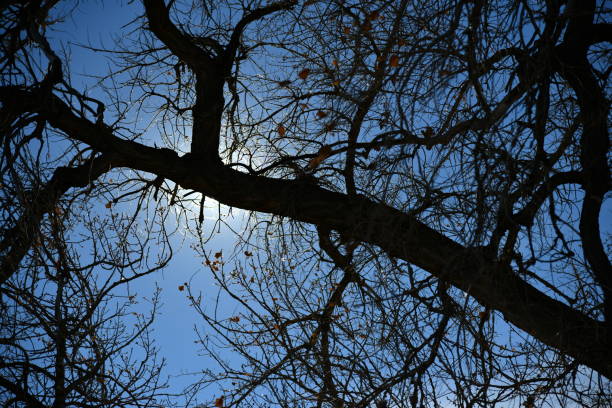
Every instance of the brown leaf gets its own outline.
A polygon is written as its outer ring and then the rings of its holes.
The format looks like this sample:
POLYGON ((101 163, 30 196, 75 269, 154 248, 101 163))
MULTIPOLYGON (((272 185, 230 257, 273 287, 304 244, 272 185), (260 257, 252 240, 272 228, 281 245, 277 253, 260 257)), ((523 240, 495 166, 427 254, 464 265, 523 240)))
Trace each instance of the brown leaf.
POLYGON ((389 64, 392 67, 398 67, 399 65, 399 56, 397 55, 393 55, 390 57, 389 64))
POLYGON ((221 258, 222 256, 222 251, 218 251, 220 252, 216 252, 214 255, 215 258, 221 258))
POLYGON ((109 201, 109 202, 105 204, 105 206, 108 210, 109 209, 112 207, 112 201, 109 201))
POLYGON ((235 317, 231 317, 228 319, 232 322, 236 323, 240 321, 240 317, 238 316, 233 316, 235 317))
POLYGON ((298 77, 304 80, 308 77, 311 71, 310 69, 306 68, 305 68, 298 73, 298 77))
POLYGON ((285 136, 286 132, 286 128, 281 124, 279 124, 277 130, 278 132, 281 137, 285 136))
POLYGON ((224 404, 224 396, 217 398, 214 403, 214 406, 217 408, 223 408, 224 404))
POLYGON ((489 317, 489 311, 485 309, 485 310, 480 311, 478 315, 481 320, 487 320, 489 317))
POLYGON ((178 288, 179 291, 184 291, 185 287, 184 285, 179 285, 178 288))
POLYGON ((327 145, 325 145, 318 150, 317 156, 311 159, 308 165, 308 170, 312 170, 316 168, 327 158, 331 155, 332 151, 332 150, 331 146, 327 145))
POLYGON ((380 18, 380 13, 378 11, 374 11, 368 15, 368 19, 372 21, 374 21, 380 18))
POLYGON ((320 111, 322 110, 318 111, 316 115, 318 119, 324 118, 328 116, 328 113, 324 111, 320 111))
POLYGON ((330 145, 324 145, 323 148, 322 146, 318 152, 318 155, 324 158, 326 158, 330 156, 332 152, 332 149, 330 145))

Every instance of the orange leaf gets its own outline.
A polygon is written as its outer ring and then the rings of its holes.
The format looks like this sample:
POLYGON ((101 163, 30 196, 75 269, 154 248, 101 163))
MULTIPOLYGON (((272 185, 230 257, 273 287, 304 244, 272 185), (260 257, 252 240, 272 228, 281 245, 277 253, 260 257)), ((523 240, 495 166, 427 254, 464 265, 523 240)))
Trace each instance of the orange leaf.
POLYGON ((185 287, 184 285, 179 285, 178 288, 179 291, 184 291, 185 287))
POLYGON ((308 170, 312 170, 319 166, 323 161, 331 155, 332 151, 332 147, 328 145, 324 145, 326 146, 321 147, 317 154, 317 156, 311 159, 308 165, 308 170))
POLYGON ((214 406, 218 408, 223 408, 224 404, 223 397, 220 397, 216 399, 214 403, 214 406))
POLYGON ((395 55, 394 55, 390 57, 389 65, 392 67, 398 67, 399 65, 399 56, 395 55))
POLYGON ((298 73, 298 77, 304 80, 307 79, 307 78, 311 71, 311 70, 307 68, 302 70, 298 73))
POLYGON ((338 61, 335 59, 332 61, 332 65, 335 67, 338 67, 339 65, 338 61))
POLYGON ((105 206, 108 210, 109 209, 112 207, 112 203, 110 200, 109 202, 105 204, 105 206))
POLYGON ((286 131, 285 127, 281 124, 282 125, 278 125, 277 131, 281 137, 285 136, 286 132, 286 131))

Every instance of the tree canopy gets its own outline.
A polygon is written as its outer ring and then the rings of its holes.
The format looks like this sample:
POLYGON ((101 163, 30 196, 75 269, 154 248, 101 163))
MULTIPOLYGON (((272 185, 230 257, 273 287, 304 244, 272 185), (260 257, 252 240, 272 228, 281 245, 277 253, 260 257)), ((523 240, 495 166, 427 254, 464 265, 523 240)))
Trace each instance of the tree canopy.
POLYGON ((221 384, 225 393, 213 401, 216 406, 313 406, 353 407, 488 406, 505 403, 511 406, 603 406, 610 401, 612 370, 612 276, 609 227, 602 229, 610 186, 609 139, 610 12, 605 1, 451 0, 261 0, 183 1, 143 0, 132 20, 104 49, 84 42, 80 47, 109 56, 108 69, 90 89, 75 79, 70 44, 58 41, 55 33, 74 12, 74 3, 57 0, 8 1, 1 4, 0 45, 0 200, 2 216, 0 287, 2 312, 0 382, 5 406, 133 406, 160 404, 159 364, 148 327, 156 312, 156 297, 148 314, 132 316, 122 308, 134 300, 116 291, 132 279, 146 279, 172 261, 171 236, 183 229, 191 235, 193 251, 241 310, 236 316, 219 316, 193 287, 181 286, 209 334, 201 333, 202 348, 217 358, 218 370, 209 370, 185 392, 197 395, 210 383, 221 384), (210 228, 203 214, 207 198, 251 214, 234 253, 224 255, 206 246, 210 228), (221 347, 229 347, 242 363, 225 360, 221 347), (124 349, 139 343, 141 352, 127 359, 124 349), (121 330, 134 317, 134 332, 121 330))

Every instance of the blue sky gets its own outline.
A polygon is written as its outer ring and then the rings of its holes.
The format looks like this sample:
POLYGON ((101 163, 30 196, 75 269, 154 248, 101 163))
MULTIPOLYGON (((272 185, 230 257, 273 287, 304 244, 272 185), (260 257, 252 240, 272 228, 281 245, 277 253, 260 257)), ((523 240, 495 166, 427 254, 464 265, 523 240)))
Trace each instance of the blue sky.
MULTIPOLYGON (((189 236, 182 240, 180 234, 171 238, 176 252, 173 260, 165 270, 138 281, 129 288, 141 297, 149 297, 157 286, 162 289, 162 308, 155 325, 153 335, 161 352, 161 356, 167 360, 165 375, 170 375, 170 392, 180 393, 183 387, 198 379, 197 376, 177 376, 182 373, 197 372, 207 368, 214 368, 211 360, 203 356, 198 356, 199 347, 195 343, 194 324, 203 329, 203 322, 188 304, 186 291, 178 291, 178 286, 188 281, 195 292, 202 291, 204 301, 214 302, 218 290, 208 270, 203 266, 202 261, 189 246, 189 236)), ((55 40, 70 48, 72 61, 69 66, 73 77, 74 86, 79 90, 83 84, 92 89, 96 81, 91 75, 106 74, 111 63, 106 55, 78 46, 78 44, 90 44, 91 46, 113 48, 113 35, 120 33, 123 26, 130 22, 139 11, 140 2, 116 1, 93 1, 81 2, 69 19, 55 26, 55 40)), ((235 247, 235 236, 225 227, 221 227, 220 232, 213 232, 213 238, 207 243, 207 250, 211 252, 223 251, 224 254, 231 254, 235 247)), ((601 214, 601 226, 604 237, 612 232, 612 205, 608 199, 608 204, 601 214)), ((205 230, 210 231, 217 211, 215 203, 210 200, 206 212, 205 230)), ((238 217, 229 222, 235 230, 239 230, 244 217, 242 213, 238 212, 238 217)), ((200 395, 203 400, 213 398, 218 391, 211 389, 209 395, 200 395)), ((228 302, 225 311, 229 317, 233 314, 233 305, 228 302)), ((94 91, 94 95, 102 98, 101 94, 94 91)), ((147 307, 143 301, 142 307, 147 307)))
MULTIPOLYGON (((194 239, 187 233, 182 234, 179 227, 179 233, 171 238, 174 256, 168 268, 130 284, 129 290, 141 301, 135 308, 142 308, 143 313, 148 308, 145 299, 150 297, 158 286, 162 291, 160 312, 156 319, 153 336, 160 351, 160 356, 166 360, 165 376, 170 376, 168 392, 180 394, 184 387, 196 381, 200 377, 181 375, 187 373, 196 373, 208 368, 215 369, 210 360, 199 354, 199 348, 195 341, 194 324, 205 330, 204 323, 189 305, 186 291, 179 291, 178 287, 188 281, 194 292, 202 292, 204 301, 211 304, 215 301, 218 291, 210 272, 203 264, 203 260, 189 247, 189 242, 194 239)), ((67 66, 70 70, 73 86, 77 89, 89 88, 91 96, 104 100, 104 94, 95 88, 97 80, 95 76, 107 74, 113 63, 104 52, 96 52, 80 45, 112 49, 114 44, 113 36, 119 35, 124 27, 140 12, 140 2, 112 1, 85 1, 78 4, 68 19, 54 25, 50 38, 54 47, 64 46, 69 52, 71 60, 67 66)), ((211 239, 205 247, 209 253, 220 251, 230 256, 235 247, 235 235, 223 224, 219 229, 215 228, 211 239)), ((205 213, 204 232, 210 233, 219 210, 215 201, 208 198, 205 213)), ((233 210, 235 216, 224 219, 237 231, 245 221, 244 212, 233 210)), ((225 301, 221 297, 221 312, 231 316, 233 312, 231 304, 225 301)), ((201 402, 215 397, 219 390, 211 389, 199 396, 201 402)), ((62 7, 73 7, 74 3, 66 2, 62 7)), ((227 213, 228 209, 222 206, 221 213, 227 213)), ((115 211, 122 211, 119 205, 115 211)))

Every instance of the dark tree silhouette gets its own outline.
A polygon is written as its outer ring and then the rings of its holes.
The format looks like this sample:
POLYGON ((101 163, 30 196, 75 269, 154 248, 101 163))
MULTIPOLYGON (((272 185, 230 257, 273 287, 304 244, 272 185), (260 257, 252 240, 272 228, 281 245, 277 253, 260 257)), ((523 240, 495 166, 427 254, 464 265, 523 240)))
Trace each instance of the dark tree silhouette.
MULTIPOLYGON (((215 405, 246 404, 361 406, 438 406, 446 398, 461 406, 488 406, 501 403, 606 405, 612 376, 612 270, 600 229, 600 217, 610 185, 608 115, 611 26, 606 2, 548 0, 544 2, 463 0, 195 1, 142 0, 142 14, 105 51, 113 61, 109 74, 101 79, 98 95, 72 86, 69 57, 48 39, 61 10, 59 1, 7 1, 2 9, 2 82, 0 88, 2 143, 2 296, 25 275, 57 207, 76 217, 96 202, 109 210, 129 204, 133 210, 122 226, 125 230, 144 222, 146 235, 168 243, 163 220, 170 214, 183 217, 201 239, 199 249, 224 290, 242 304, 245 312, 228 318, 211 315, 192 287, 191 302, 223 342, 245 358, 239 369, 219 359, 220 371, 210 373, 190 389, 195 393, 211 381, 223 383, 228 392, 215 405), (201 235, 205 197, 253 213, 240 250, 230 259, 211 256, 201 235)), ((201 338, 211 354, 220 351, 201 338)), ((134 253, 147 254, 144 243, 134 253)))

